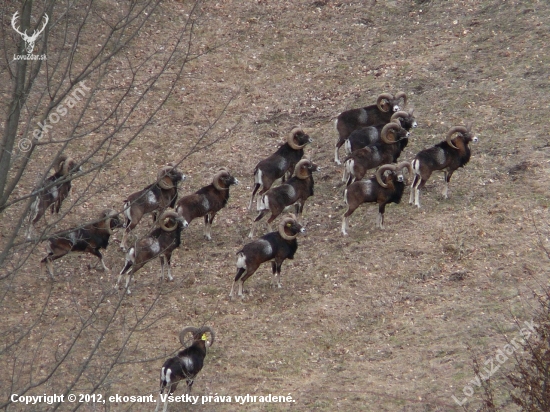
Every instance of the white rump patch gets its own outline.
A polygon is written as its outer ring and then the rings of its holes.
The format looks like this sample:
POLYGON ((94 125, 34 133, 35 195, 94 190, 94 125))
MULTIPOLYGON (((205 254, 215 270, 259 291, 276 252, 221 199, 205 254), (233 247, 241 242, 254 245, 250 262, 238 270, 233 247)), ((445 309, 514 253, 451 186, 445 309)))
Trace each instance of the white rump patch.
POLYGON ((420 173, 419 166, 420 168, 420 163, 418 159, 414 159, 411 165, 413 170, 415 174, 419 175, 420 173))
POLYGON ((129 262, 135 263, 135 248, 131 247, 133 248, 130 248, 128 252, 127 251, 126 260, 129 262))
POLYGON ((59 195, 57 186, 54 186, 50 188, 51 193, 54 200, 57 200, 58 196, 59 195))
POLYGON ((352 153, 350 140, 348 139, 346 139, 344 145, 346 154, 349 155, 352 153))
POLYGON ((350 159, 348 159, 344 164, 344 168, 343 181, 346 182, 349 178, 350 176, 354 177, 354 170, 353 172, 354 166, 354 159, 352 158, 350 159))
POLYGON ((246 267, 246 259, 245 255, 242 252, 237 255, 237 268, 241 268, 245 269, 246 267))
POLYGON ((262 184, 262 173, 261 169, 259 169, 256 171, 255 178, 255 184, 262 184))
POLYGON ((124 203, 124 213, 128 220, 131 221, 130 206, 130 202, 128 201, 124 203))
POLYGON ((267 195, 263 195, 260 200, 260 201, 257 206, 258 211, 267 210, 269 210, 269 199, 267 195))

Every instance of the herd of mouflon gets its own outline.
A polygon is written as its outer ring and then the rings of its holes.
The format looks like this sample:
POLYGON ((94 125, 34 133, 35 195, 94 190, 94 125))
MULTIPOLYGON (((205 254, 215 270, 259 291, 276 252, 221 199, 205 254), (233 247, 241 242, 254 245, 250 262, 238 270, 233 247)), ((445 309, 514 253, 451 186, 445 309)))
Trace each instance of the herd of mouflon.
MULTIPOLYGON (((406 171, 411 181, 409 203, 420 207, 420 192, 434 171, 444 171, 443 197, 447 198, 449 182, 454 171, 468 163, 471 155, 469 143, 479 140, 472 134, 471 126, 452 126, 443 141, 419 152, 411 162, 398 160, 417 124, 412 109, 406 111, 407 97, 403 91, 395 94, 380 93, 375 104, 342 112, 336 117, 335 126, 338 135, 334 160, 340 166, 339 149, 344 144, 347 156, 343 162, 344 200, 347 207, 342 219, 341 233, 347 236, 349 217, 363 203, 378 203, 377 227, 384 229, 385 206, 390 203, 400 203, 406 184, 406 171)), ((161 265, 160 279, 173 280, 171 265, 172 252, 181 245, 181 234, 195 218, 204 217, 204 238, 212 240, 211 228, 215 215, 228 203, 230 187, 240 183, 225 166, 214 174, 211 184, 178 199, 178 185, 187 178, 179 169, 179 164, 171 162, 158 169, 155 182, 126 197, 120 214, 114 208, 101 211, 95 220, 85 225, 55 233, 44 240, 48 253, 41 261, 41 275, 47 270, 54 279, 53 261, 72 252, 90 253, 98 257, 104 270, 108 271, 100 249, 106 249, 114 229, 124 229, 121 247, 126 255, 116 285, 126 276, 124 290, 130 295, 130 282, 133 275, 146 264, 158 257, 161 265), (128 245, 128 236, 146 214, 153 214, 154 228, 145 236, 128 245)), ((254 184, 248 208, 253 209, 255 196, 257 214, 248 237, 254 238, 259 222, 269 213, 267 221, 268 233, 247 243, 237 253, 237 270, 229 296, 233 298, 234 292, 243 299, 243 284, 264 262, 271 262, 273 278, 271 286, 281 288, 281 266, 286 259, 293 259, 298 247, 297 236, 306 232, 299 220, 306 200, 314 194, 313 173, 321 168, 303 153, 305 146, 313 141, 301 127, 295 127, 288 134, 285 142, 271 155, 258 162, 253 172, 254 184), (275 231, 271 224, 281 215, 275 231), (294 205, 294 213, 284 213, 294 205)), ((164 363, 161 372, 161 400, 166 387, 171 395, 180 381, 185 380, 189 391, 195 377, 202 368, 207 349, 214 341, 214 331, 208 327, 196 328, 188 325, 180 334, 180 341, 184 347, 186 336, 191 333, 192 344, 164 363)), ((48 208, 54 213, 59 213, 63 200, 69 196, 72 181, 82 169, 78 162, 63 153, 54 162, 55 173, 44 181, 32 205, 26 236, 31 241, 34 230, 48 208)), ((165 400, 164 411, 168 408, 165 400)))

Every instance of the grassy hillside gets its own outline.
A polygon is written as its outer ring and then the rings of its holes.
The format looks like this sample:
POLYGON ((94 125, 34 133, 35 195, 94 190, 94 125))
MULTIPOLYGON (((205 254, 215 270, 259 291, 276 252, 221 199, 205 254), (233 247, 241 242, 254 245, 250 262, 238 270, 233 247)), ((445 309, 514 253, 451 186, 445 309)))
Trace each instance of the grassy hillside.
MULTIPOLYGON (((202 239, 202 219, 193 222, 184 233, 183 245, 173 256, 174 283, 158 283, 159 263, 154 261, 139 272, 131 297, 123 300, 119 333, 109 334, 102 351, 114 354, 126 338, 124 326, 146 315, 142 330, 131 336, 129 349, 97 392, 108 394, 145 395, 157 392, 161 361, 179 347, 177 335, 182 326, 208 324, 218 333, 194 388, 194 395, 292 395, 294 410, 437 411, 462 411, 452 398, 464 399, 463 388, 474 378, 471 357, 490 358, 518 333, 517 322, 532 321, 533 293, 548 286, 548 261, 539 246, 548 244, 550 148, 546 114, 549 108, 550 6, 547 1, 350 1, 224 0, 204 3, 204 13, 196 28, 196 44, 205 50, 221 40, 227 43, 190 64, 187 74, 156 120, 105 174, 105 181, 75 181, 75 191, 106 186, 103 194, 74 209, 65 226, 93 218, 95 211, 107 206, 121 207, 124 197, 152 181, 159 166, 178 157, 230 103, 210 136, 228 135, 208 149, 189 157, 181 167, 188 176, 180 194, 191 193, 209 182, 216 169, 227 166, 242 184, 231 189, 230 203, 215 219, 211 243, 202 239), (340 235, 343 204, 342 168, 333 162, 336 134, 332 121, 341 111, 374 103, 379 93, 405 91, 419 123, 402 158, 410 161, 418 151, 442 140, 450 127, 471 122, 480 142, 472 146, 472 161, 452 177, 449 200, 442 199, 443 175, 435 173, 421 194, 421 210, 408 205, 408 188, 401 204, 386 208, 386 230, 375 228, 377 208, 371 205, 357 210, 350 219, 349 237, 340 235), (305 205, 303 221, 307 228, 294 260, 283 263, 283 289, 270 289, 270 265, 264 265, 245 285, 248 293, 243 301, 227 299, 235 271, 235 253, 246 241, 255 212, 247 211, 255 164, 273 151, 294 125, 304 126, 315 141, 305 150, 323 169, 316 174, 315 196, 305 205), (143 310, 155 302, 152 314, 143 310)), ((125 258, 115 242, 105 253, 112 275, 92 269, 95 257, 73 255, 56 262, 57 278, 39 331, 53 330, 46 341, 61 346, 82 313, 94 310, 94 296, 112 287, 125 258)), ((9 326, 33 321, 25 317, 42 304, 51 281, 35 274, 43 252, 39 251, 27 262, 22 275, 15 280, 2 317, 9 326)), ((164 29, 176 28, 185 16, 187 2, 172 2, 158 12, 164 29)), ((504 378, 514 363, 509 359, 493 377, 504 410, 513 411, 504 378)), ((208 404, 191 407, 173 404, 169 410, 235 410, 236 405, 208 404)), ((238 410, 286 410, 290 406, 271 403, 247 403, 238 410)), ((111 302, 107 299, 96 308, 99 323, 108 322, 111 302)), ((473 412, 480 403, 482 390, 475 386, 466 407, 473 412)), ((139 42, 143 51, 155 44, 155 33, 144 33, 139 42)), ((150 219, 146 218, 136 237, 147 232, 150 219)), ((31 335, 22 347, 32 351, 35 344, 31 335)), ((125 410, 130 404, 110 404, 110 410, 125 410)), ((94 363, 82 390, 93 380, 94 363)), ((152 410, 151 405, 134 405, 134 410, 152 410)), ((93 343, 95 330, 85 331, 93 343)))

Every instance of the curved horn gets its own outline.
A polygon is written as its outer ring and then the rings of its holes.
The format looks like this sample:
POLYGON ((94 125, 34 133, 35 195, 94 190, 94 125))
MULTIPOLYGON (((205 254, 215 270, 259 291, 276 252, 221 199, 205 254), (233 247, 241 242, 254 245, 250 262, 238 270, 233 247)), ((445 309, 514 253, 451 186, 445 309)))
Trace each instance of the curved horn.
POLYGON ((381 104, 383 99, 389 102, 389 101, 394 99, 394 98, 391 94, 387 93, 383 93, 378 96, 376 104, 379 110, 383 112, 387 112, 390 110, 389 109, 385 111, 381 104))
POLYGON ((168 171, 179 171, 178 167, 178 163, 176 162, 169 162, 163 167, 168 171))
POLYGON ((222 168, 215 174, 213 178, 213 182, 212 182, 214 186, 217 190, 227 190, 230 188, 222 186, 223 185, 222 180, 221 182, 222 177, 230 176, 230 174, 226 168, 222 168))
POLYGON ((285 229, 286 225, 289 223, 295 223, 296 221, 296 217, 292 214, 290 214, 290 215, 282 220, 279 225, 279 233, 283 239, 288 240, 292 240, 296 238, 298 234, 297 233, 294 235, 290 235, 286 234, 285 229))
POLYGON ((395 112, 390 119, 390 122, 399 122, 399 124, 401 124, 399 120, 399 118, 408 118, 413 114, 402 110, 395 112))
POLYGON ((405 92, 399 91, 395 96, 395 100, 398 101, 399 99, 403 99, 403 106, 406 106, 407 102, 407 97, 405 92))
POLYGON ((453 148, 458 149, 452 142, 452 138, 455 133, 468 133, 468 130, 463 126, 455 126, 451 128, 447 134, 446 139, 447 144, 453 148))
POLYGON ((387 133, 391 130, 395 130, 395 134, 396 133, 401 129, 401 127, 400 123, 392 122, 390 122, 384 126, 381 132, 381 136, 380 137, 383 142, 387 144, 392 144, 396 142, 396 140, 390 141, 392 140, 388 140, 387 133))
POLYGON ((77 162, 73 159, 69 157, 64 161, 61 172, 62 172, 63 175, 68 175, 70 171, 70 167, 75 165, 76 163, 77 162))
POLYGON ((308 168, 311 167, 311 161, 308 159, 302 159, 296 164, 295 168, 295 172, 294 172, 297 178, 302 179, 306 179, 309 177, 308 168))
POLYGON ((304 148, 307 143, 307 142, 302 145, 299 145, 296 141, 296 133, 301 132, 305 134, 304 130, 300 127, 295 127, 295 128, 291 130, 291 131, 286 138, 286 141, 290 147, 291 147, 295 150, 299 150, 304 148))
POLYGON ((396 170, 396 166, 391 164, 387 164, 380 167, 375 174, 377 182, 384 188, 388 188, 388 185, 383 182, 382 177, 384 172, 388 170, 394 171, 396 170))
POLYGON ((204 326, 200 328, 199 327, 198 334, 199 332, 202 336, 205 333, 210 333, 210 340, 208 345, 207 343, 207 347, 211 347, 215 340, 215 334, 213 330, 209 327, 208 326, 204 326))
POLYGON ((183 328, 179 335, 179 339, 182 346, 185 346, 185 338, 188 333, 192 333, 194 337, 194 335, 200 330, 198 328, 190 326, 188 326, 183 328))
POLYGON ((300 145, 296 142, 295 138, 297 133, 300 132, 304 133, 303 129, 299 127, 297 127, 293 129, 292 130, 287 137, 287 142, 292 149, 298 150, 304 148, 307 143, 300 145))
POLYGON ((62 169, 63 164, 68 158, 68 156, 64 154, 61 154, 56 160, 54 164, 54 168, 56 172, 56 173, 60 173, 62 169))
POLYGON ((174 187, 174 185, 172 181, 169 176, 166 175, 174 169, 174 167, 172 166, 167 165, 162 167, 157 174, 158 185, 163 189, 170 189, 174 187))
POLYGON ((410 162, 404 161, 399 163, 398 163, 396 167, 396 170, 400 170, 404 168, 407 168, 409 174, 409 178, 413 176, 413 170, 410 162))
POLYGON ((178 226, 178 222, 176 220, 174 225, 172 226, 166 226, 164 222, 165 219, 172 218, 176 219, 180 216, 175 212, 171 211, 165 211, 160 217, 159 222, 159 226, 165 231, 170 232, 174 231, 177 227, 178 226))
POLYGON ((107 231, 109 234, 113 234, 113 230, 111 228, 111 222, 112 218, 119 214, 115 210, 111 209, 106 209, 100 214, 100 219, 104 219, 105 221, 105 227, 107 231))

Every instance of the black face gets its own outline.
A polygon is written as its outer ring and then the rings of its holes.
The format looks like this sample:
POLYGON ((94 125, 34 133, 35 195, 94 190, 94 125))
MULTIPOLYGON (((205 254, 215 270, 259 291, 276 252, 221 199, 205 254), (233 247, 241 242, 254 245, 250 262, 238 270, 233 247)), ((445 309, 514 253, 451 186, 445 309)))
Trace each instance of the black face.
POLYGON ((79 167, 76 161, 72 160, 71 160, 68 165, 68 170, 73 173, 75 172, 82 171, 81 167, 79 167))
POLYGON ((296 140, 298 143, 298 145, 303 145, 307 143, 311 143, 312 141, 312 140, 309 135, 306 134, 302 131, 298 131, 295 135, 296 140))
POLYGON ((310 167, 309 168, 310 171, 313 172, 320 170, 320 169, 317 164, 311 163, 310 167))
POLYGON ((417 124, 415 119, 414 116, 408 116, 406 117, 399 117, 399 122, 400 120, 401 125, 404 129, 409 130, 414 127, 416 127, 416 123, 417 124))
POLYGON ((390 102, 390 104, 391 108, 393 112, 396 112, 400 110, 399 101, 399 99, 396 99, 390 102))
POLYGON ((182 218, 180 217, 175 220, 175 221, 177 225, 179 230, 181 230, 187 227, 188 225, 186 221, 182 218))
POLYGON ((401 171, 400 171, 396 174, 394 179, 398 182, 404 182, 404 177, 402 169, 401 171))
POLYGON ((124 222, 122 219, 121 220, 117 214, 116 216, 112 217, 110 224, 111 229, 120 228, 121 228, 124 226, 124 222))
POLYGON ((182 173, 176 169, 171 169, 173 170, 169 172, 169 175, 171 179, 177 187, 177 185, 178 183, 185 180, 186 176, 182 173))
POLYGON ((474 143, 478 141, 478 139, 476 135, 475 137, 472 133, 468 132, 469 133, 460 133, 459 135, 464 141, 466 143, 474 142, 474 143))
POLYGON ((285 224, 285 232, 292 236, 293 236, 299 233, 305 233, 305 228, 302 227, 298 222, 294 220, 295 221, 290 222, 290 221, 285 224))
POLYGON ((234 177, 230 175, 226 176, 221 178, 225 186, 227 187, 233 185, 237 185, 239 184, 238 180, 234 177))
POLYGON ((399 105, 401 98, 397 98, 399 99, 390 99, 392 100, 387 99, 383 100, 382 107, 383 107, 385 111, 397 112, 402 109, 399 105))
POLYGON ((407 139, 410 135, 410 131, 409 133, 406 129, 403 128, 398 131, 397 136, 399 140, 403 139, 407 139))

